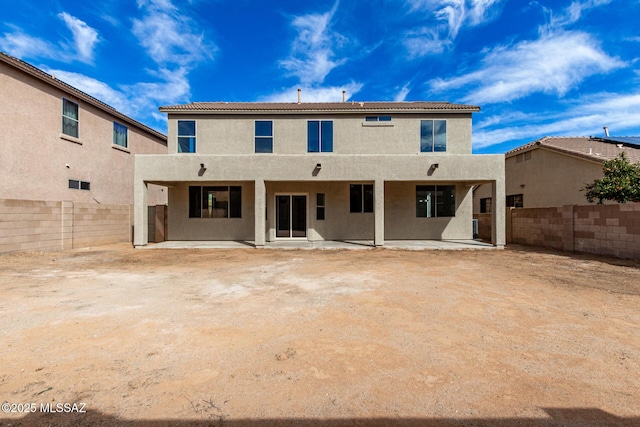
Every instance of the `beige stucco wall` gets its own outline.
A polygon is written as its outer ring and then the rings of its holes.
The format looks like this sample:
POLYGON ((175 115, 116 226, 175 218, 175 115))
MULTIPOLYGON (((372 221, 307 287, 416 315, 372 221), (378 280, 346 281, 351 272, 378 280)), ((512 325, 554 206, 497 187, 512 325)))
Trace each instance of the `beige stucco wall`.
POLYGON ((531 151, 531 158, 518 163, 515 156, 506 158, 505 165, 505 195, 523 194, 523 203, 525 208, 546 207, 569 205, 587 205, 588 203, 581 189, 588 183, 593 182, 594 179, 602 177, 602 164, 558 153, 543 148, 539 148, 531 151))
POLYGON ((456 211, 454 217, 434 218, 416 218, 416 185, 429 185, 429 182, 387 182, 385 186, 385 239, 391 240, 414 239, 472 239, 472 205, 471 188, 460 184, 456 185, 456 211))
MULTIPOLYGON (((75 98, 58 89, 3 63, 0 63, 0 134, 2 138, 2 149, 0 157, 0 198, 52 201, 65 200, 83 203, 129 205, 133 203, 133 171, 135 154, 167 153, 167 149, 162 140, 124 122, 128 129, 128 150, 114 148, 112 141, 114 120, 120 122, 108 113, 75 98), (79 104, 79 139, 61 137, 63 96, 79 104), (87 181, 91 184, 91 191, 68 189, 68 179, 87 181)), ((160 188, 151 187, 149 193, 149 204, 154 205, 167 203, 167 193, 160 188)))
MULTIPOLYGON (((254 240, 254 195, 254 182, 211 182, 187 182, 171 187, 169 193, 169 211, 168 240, 254 240), (242 185, 242 218, 189 218, 188 212, 189 200, 188 185, 242 185)), ((374 240, 374 213, 350 213, 349 184, 374 184, 370 181, 351 181, 347 182, 266 182, 267 206, 266 241, 275 241, 275 200, 277 194, 294 194, 307 196, 307 239, 311 241, 324 240, 374 240), (325 220, 318 220, 316 216, 316 196, 319 192, 325 194, 325 220)), ((456 217, 440 218, 416 218, 416 185, 429 184, 424 182, 386 182, 384 192, 385 240, 415 239, 472 239, 470 186, 456 185, 456 217)))
MULTIPOLYGON (((273 120, 273 153, 260 155, 269 156, 281 154, 299 154, 307 152, 307 120, 333 120, 333 153, 320 154, 327 156, 338 154, 409 154, 430 155, 426 153, 420 153, 420 119, 445 119, 447 123, 447 154, 471 154, 471 114, 392 114, 392 122, 365 122, 365 116, 369 114, 358 115, 275 115, 267 116, 251 115, 247 116, 183 115, 171 114, 168 126, 169 154, 177 154, 177 120, 196 120, 196 153, 201 154, 254 154, 254 121, 259 120, 273 120)), ((183 153, 188 156, 193 154, 183 153)))
POLYGON ((253 182, 238 182, 218 181, 205 183, 199 182, 185 182, 169 188, 168 221, 167 240, 254 240, 254 194, 255 188, 253 182), (210 185, 221 186, 230 185, 242 187, 242 218, 189 218, 189 193, 188 189, 190 185, 210 185))

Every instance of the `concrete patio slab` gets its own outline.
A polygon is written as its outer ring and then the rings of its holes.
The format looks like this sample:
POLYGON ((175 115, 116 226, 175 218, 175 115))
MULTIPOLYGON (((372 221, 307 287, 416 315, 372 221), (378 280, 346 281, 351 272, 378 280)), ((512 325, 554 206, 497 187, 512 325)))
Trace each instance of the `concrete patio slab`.
MULTIPOLYGON (((496 249, 492 244, 477 240, 391 240, 385 242, 383 248, 390 249, 413 250, 451 250, 474 249, 496 249)), ((342 249, 354 250, 375 248, 373 241, 367 240, 329 241, 286 240, 273 242, 267 242, 263 248, 270 249, 319 249, 323 250, 342 249)), ((161 249, 165 248, 178 249, 227 249, 255 247, 254 241, 167 241, 159 243, 152 243, 142 248, 151 249, 161 249)))

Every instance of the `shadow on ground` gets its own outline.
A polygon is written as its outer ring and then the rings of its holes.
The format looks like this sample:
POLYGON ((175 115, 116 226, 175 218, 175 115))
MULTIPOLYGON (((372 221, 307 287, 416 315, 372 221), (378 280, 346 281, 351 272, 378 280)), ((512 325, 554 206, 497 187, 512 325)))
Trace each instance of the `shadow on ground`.
POLYGON ((229 427, 314 426, 323 427, 364 426, 381 427, 385 426, 396 427, 477 426, 496 426, 549 427, 553 426, 582 427, 598 426, 629 427, 640 425, 640 417, 621 418, 596 408, 573 408, 569 409, 553 408, 543 408, 549 418, 466 418, 462 419, 448 418, 362 418, 320 419, 285 418, 281 419, 227 419, 225 414, 208 414, 208 418, 203 414, 203 419, 167 420, 129 420, 118 418, 88 409, 86 413, 31 413, 20 419, 0 420, 0 425, 13 426, 105 426, 128 427, 149 427, 172 426, 184 427, 225 426, 229 427))
POLYGON ((640 260, 618 258, 606 255, 601 255, 577 252, 567 252, 549 248, 517 244, 508 244, 505 249, 517 252, 532 253, 547 254, 567 257, 579 260, 589 260, 602 262, 610 265, 628 267, 638 269, 640 269, 640 260))

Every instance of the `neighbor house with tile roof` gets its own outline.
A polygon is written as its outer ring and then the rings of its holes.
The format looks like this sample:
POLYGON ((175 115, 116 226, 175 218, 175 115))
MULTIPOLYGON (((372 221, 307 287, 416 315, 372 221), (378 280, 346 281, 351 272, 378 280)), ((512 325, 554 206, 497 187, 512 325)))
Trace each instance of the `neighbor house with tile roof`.
MULTIPOLYGON (((137 155, 135 161, 135 246, 148 244, 146 229, 149 185, 167 186, 169 194, 167 240, 238 240, 262 247, 266 242, 293 240, 354 240, 380 246, 387 240, 472 239, 472 188, 482 183, 492 183, 497 200, 504 200, 504 163, 502 155, 473 155, 471 147, 472 133, 472 115, 480 107, 443 102, 345 102, 321 103, 197 102, 160 108, 168 117, 168 155, 137 155)), ((504 246, 504 208, 495 217, 493 245, 504 246)))
MULTIPOLYGON (((552 207, 567 205, 588 205, 583 189, 585 185, 603 176, 603 162, 618 157, 623 153, 633 163, 640 162, 640 137, 589 136, 575 137, 551 137, 547 136, 509 151, 505 155, 505 190, 507 207, 523 207, 527 208, 552 207)), ((492 199, 490 186, 484 185, 474 191, 474 213, 487 213, 491 211, 492 199)))

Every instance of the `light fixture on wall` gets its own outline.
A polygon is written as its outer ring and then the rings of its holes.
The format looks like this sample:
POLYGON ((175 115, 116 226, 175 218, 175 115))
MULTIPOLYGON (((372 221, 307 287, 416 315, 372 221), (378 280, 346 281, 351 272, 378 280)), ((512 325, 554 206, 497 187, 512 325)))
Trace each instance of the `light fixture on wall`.
POLYGON ((203 176, 206 170, 205 164, 204 163, 200 163, 200 168, 198 172, 198 176, 203 176))
POLYGON ((432 163, 432 168, 435 169, 439 168, 439 164, 438 163, 434 163, 433 165, 432 163))
POLYGON ((525 184, 521 184, 520 187, 521 188, 525 188, 525 184))
POLYGON ((321 163, 317 163, 316 165, 316 169, 319 169, 317 170, 321 169, 322 166, 321 163))

